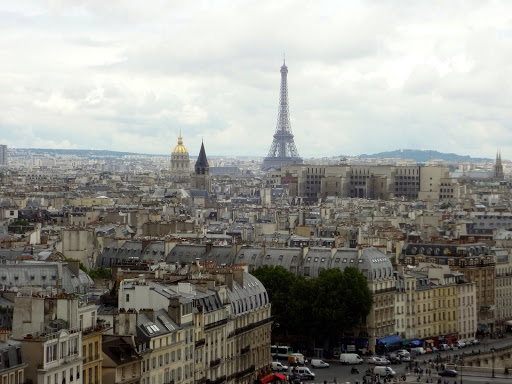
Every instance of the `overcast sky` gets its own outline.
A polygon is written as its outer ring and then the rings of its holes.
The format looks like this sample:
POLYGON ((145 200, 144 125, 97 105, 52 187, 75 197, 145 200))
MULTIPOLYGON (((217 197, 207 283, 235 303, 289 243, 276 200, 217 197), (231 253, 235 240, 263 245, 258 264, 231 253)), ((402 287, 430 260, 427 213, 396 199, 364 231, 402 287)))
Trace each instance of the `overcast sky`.
POLYGON ((499 147, 507 160, 512 149, 512 1, 424 1, 396 0, 360 1, 278 0, 233 1, 47 0, 30 1, 18 0, 0 2, 0 142, 17 147, 100 149, 146 153, 170 154, 181 129, 191 156, 197 156, 203 136, 208 155, 267 155, 275 131, 279 100, 280 66, 286 52, 291 120, 297 149, 303 158, 378 152, 403 148, 428 149, 493 158, 499 147))

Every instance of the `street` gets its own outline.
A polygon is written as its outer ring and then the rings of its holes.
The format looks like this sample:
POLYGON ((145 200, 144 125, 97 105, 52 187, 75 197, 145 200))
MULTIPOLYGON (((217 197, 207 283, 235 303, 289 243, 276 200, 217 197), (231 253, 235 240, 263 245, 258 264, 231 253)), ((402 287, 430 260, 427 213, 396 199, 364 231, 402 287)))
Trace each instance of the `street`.
MULTIPOLYGON (((325 380, 328 383, 347 383, 354 384, 358 380, 360 384, 361 384, 364 373, 371 365, 364 363, 355 367, 359 370, 359 374, 350 374, 351 366, 342 365, 336 362, 330 362, 330 367, 325 369, 312 369, 316 376, 314 381, 306 381, 303 383, 324 383, 325 380)), ((492 379, 491 377, 471 376, 464 373, 462 377, 462 384, 481 383, 510 384, 512 377, 508 378, 498 378, 492 379)), ((439 377, 434 369, 431 376, 426 375, 422 375, 421 380, 422 383, 426 383, 426 379, 432 379, 434 383, 440 378, 444 384, 445 380, 452 384, 461 384, 461 377, 460 373, 456 378, 448 378, 439 377)), ((392 369, 396 372, 398 377, 407 372, 406 371, 406 364, 400 364, 396 365, 391 365, 392 369)), ((406 382, 416 382, 417 376, 415 375, 407 374, 407 378, 406 382)))
MULTIPOLYGON (((316 375, 314 380, 308 381, 304 381, 304 383, 334 383, 348 383, 353 384, 357 381, 362 384, 362 379, 366 370, 372 366, 366 362, 368 357, 364 356, 364 364, 354 366, 359 370, 359 374, 351 374, 352 365, 341 365, 338 361, 332 360, 324 360, 330 364, 330 368, 320 369, 310 369, 316 375)), ((463 372, 462 378, 460 372, 457 377, 444 378, 439 376, 434 368, 431 375, 422 375, 420 382, 426 383, 427 379, 435 384, 440 377, 443 384, 446 380, 449 384, 468 384, 477 383, 510 384, 512 381, 512 373, 509 377, 505 377, 501 374, 497 377, 493 379, 490 374, 486 375, 482 374, 463 372)), ((512 337, 507 337, 502 339, 484 339, 480 345, 472 346, 458 350, 442 351, 440 356, 444 359, 448 358, 453 359, 463 354, 480 351, 483 353, 488 352, 490 348, 495 348, 507 346, 512 344, 512 337)), ((417 375, 406 373, 407 363, 403 363, 389 366, 396 372, 398 378, 405 373, 407 378, 406 383, 417 383, 417 375)), ((418 361, 420 367, 423 366, 425 361, 434 360, 437 354, 426 354, 415 357, 415 361, 418 361)))

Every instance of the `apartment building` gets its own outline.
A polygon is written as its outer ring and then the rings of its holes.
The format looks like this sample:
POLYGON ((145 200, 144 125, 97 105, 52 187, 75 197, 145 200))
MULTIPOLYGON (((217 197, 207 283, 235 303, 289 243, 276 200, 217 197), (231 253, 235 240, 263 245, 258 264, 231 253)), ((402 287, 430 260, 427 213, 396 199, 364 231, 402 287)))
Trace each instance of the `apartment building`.
POLYGON ((0 341, 0 383, 21 384, 25 383, 25 369, 27 365, 23 357, 21 342, 13 340, 6 339, 7 333, 2 333, 2 341, 0 341))
POLYGON ((35 297, 31 295, 15 297, 14 306, 12 338, 22 343, 27 364, 25 378, 35 384, 64 383, 72 382, 76 384, 84 383, 83 376, 82 335, 78 321, 78 300, 71 298, 35 297))
MULTIPOLYGON (((252 383, 259 372, 266 370, 272 360, 270 354, 270 338, 271 328, 270 305, 266 291, 260 282, 242 268, 218 267, 211 263, 200 266, 197 262, 191 264, 185 276, 175 273, 169 276, 169 280, 147 280, 143 278, 125 279, 120 282, 119 293, 119 311, 133 312, 137 323, 143 325, 137 329, 137 336, 150 346, 143 356, 141 374, 142 381, 148 384, 163 377, 181 383, 222 383, 252 383), (170 364, 179 362, 175 370, 170 364)), ((123 334, 133 333, 132 329, 125 327, 123 334)), ((113 327, 122 330, 120 324, 113 327)))
POLYGON ((103 359, 102 352, 102 338, 107 329, 102 321, 98 322, 97 309, 97 305, 86 305, 78 308, 79 322, 79 327, 82 332, 82 350, 83 364, 82 379, 84 384, 102 384, 102 363, 103 359))
POLYGON ((468 282, 475 282, 476 302, 476 307, 478 322, 483 324, 490 329, 494 329, 495 325, 494 313, 495 309, 495 257, 487 246, 481 243, 465 244, 442 244, 420 243, 410 243, 403 246, 399 258, 399 262, 404 265, 412 266, 427 262, 432 264, 445 265, 449 267, 454 272, 458 272, 464 275, 468 282))
POLYGON ((512 259, 509 253, 509 250, 501 248, 502 249, 492 249, 492 251, 496 256, 495 296, 495 301, 496 309, 495 314, 497 326, 504 330, 506 324, 511 324, 512 316, 512 259))

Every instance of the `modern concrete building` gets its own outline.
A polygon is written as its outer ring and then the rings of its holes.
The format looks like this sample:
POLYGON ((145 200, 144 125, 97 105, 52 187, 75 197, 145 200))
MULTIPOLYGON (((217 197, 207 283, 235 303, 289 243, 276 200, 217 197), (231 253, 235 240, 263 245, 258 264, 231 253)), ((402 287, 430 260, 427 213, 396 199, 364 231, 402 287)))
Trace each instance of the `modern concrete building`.
POLYGON ((0 166, 6 166, 8 163, 8 149, 7 145, 0 145, 0 166))
MULTIPOLYGON (((280 184, 289 184, 289 195, 313 198, 321 198, 325 199, 330 196, 388 200, 392 198, 403 198, 407 200, 424 199, 439 199, 440 193, 441 179, 443 179, 443 184, 449 180, 449 168, 441 166, 409 166, 387 165, 316 165, 296 164, 282 167, 280 184)), ((443 187, 443 196, 445 195, 443 187)))

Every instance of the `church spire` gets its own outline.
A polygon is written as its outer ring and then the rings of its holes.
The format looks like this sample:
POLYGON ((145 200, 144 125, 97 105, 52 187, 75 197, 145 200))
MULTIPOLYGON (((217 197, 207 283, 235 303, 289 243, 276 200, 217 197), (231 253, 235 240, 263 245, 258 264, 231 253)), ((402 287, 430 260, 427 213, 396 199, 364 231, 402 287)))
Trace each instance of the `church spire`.
POLYGON ((200 152, 195 165, 196 173, 200 173, 204 174, 206 169, 209 169, 209 166, 204 146, 204 142, 202 141, 200 152))
POLYGON ((496 159, 494 167, 494 178, 497 180, 504 180, 504 174, 501 156, 501 154, 499 148, 496 155, 496 159))

